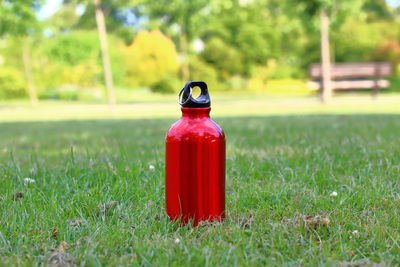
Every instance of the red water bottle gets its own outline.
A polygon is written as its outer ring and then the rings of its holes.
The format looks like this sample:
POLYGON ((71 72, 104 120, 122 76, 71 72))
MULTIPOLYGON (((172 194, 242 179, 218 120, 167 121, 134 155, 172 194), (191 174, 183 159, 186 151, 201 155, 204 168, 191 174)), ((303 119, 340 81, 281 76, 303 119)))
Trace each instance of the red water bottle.
POLYGON ((201 221, 222 221, 225 216, 225 136, 221 127, 210 119, 210 99, 206 83, 202 81, 192 81, 185 84, 179 95, 179 102, 181 106, 182 118, 173 124, 168 131, 166 138, 166 211, 172 221, 180 220, 184 225, 191 220, 195 226, 201 221), (198 86, 201 90, 201 94, 196 98, 192 98, 192 88, 198 86))

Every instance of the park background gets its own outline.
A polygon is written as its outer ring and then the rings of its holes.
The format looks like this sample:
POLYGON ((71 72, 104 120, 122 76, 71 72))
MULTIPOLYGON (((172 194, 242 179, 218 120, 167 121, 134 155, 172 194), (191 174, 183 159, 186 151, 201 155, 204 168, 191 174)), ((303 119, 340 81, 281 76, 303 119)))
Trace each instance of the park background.
POLYGON ((400 89, 400 37, 399 6, 396 1, 372 0, 326 1, 219 0, 215 1, 83 1, 17 1, 2 1, 0 24, 0 98, 2 102, 16 103, 23 106, 28 98, 34 107, 42 100, 42 107, 57 100, 53 108, 71 101, 86 103, 111 103, 170 102, 188 80, 203 80, 207 82, 212 94, 230 99, 278 99, 295 99, 282 107, 291 106, 293 102, 303 103, 304 97, 316 97, 318 92, 306 84, 310 79, 308 72, 309 65, 320 61, 320 12, 326 12, 329 17, 330 58, 332 63, 341 62, 369 62, 384 61, 393 64, 389 88, 382 90, 387 95, 395 95, 400 89))
POLYGON ((400 121, 400 5, 396 0, 146 0, 0 0, 0 265, 5 266, 353 266, 398 266, 400 262, 400 147, 399 143, 400 121), (227 138, 226 169, 226 221, 222 224, 206 223, 200 227, 182 226, 170 222, 164 211, 164 144, 166 130, 181 116, 176 96, 187 80, 202 80, 208 83, 212 101, 212 117, 224 130, 227 138), (321 17, 329 18, 330 62, 389 62, 392 67, 389 86, 376 97, 371 97, 371 90, 336 91, 331 99, 321 99, 318 92, 307 86, 309 64, 321 61, 321 17))

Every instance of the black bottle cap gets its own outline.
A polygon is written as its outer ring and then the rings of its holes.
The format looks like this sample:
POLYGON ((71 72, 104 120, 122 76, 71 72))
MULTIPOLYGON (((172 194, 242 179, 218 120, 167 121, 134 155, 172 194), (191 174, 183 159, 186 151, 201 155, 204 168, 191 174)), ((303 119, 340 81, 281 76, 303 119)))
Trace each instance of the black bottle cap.
POLYGON ((210 97, 208 91, 207 84, 203 81, 190 81, 185 84, 184 88, 180 91, 178 98, 178 103, 183 107, 195 108, 210 107, 211 103, 210 97), (197 98, 193 98, 192 95, 192 88, 197 86, 201 89, 201 93, 197 98))

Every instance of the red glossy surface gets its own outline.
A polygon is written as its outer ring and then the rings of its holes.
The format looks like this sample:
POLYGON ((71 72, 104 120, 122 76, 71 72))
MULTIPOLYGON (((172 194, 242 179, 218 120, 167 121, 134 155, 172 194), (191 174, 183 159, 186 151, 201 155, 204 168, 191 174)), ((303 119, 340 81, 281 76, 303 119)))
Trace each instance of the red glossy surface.
POLYGON ((171 126, 166 137, 166 210, 171 220, 176 220, 181 219, 181 222, 186 223, 191 219, 196 226, 200 221, 207 220, 223 220, 225 216, 225 137, 223 131, 220 126, 210 119, 209 115, 211 108, 181 108, 182 112, 182 118, 171 126))

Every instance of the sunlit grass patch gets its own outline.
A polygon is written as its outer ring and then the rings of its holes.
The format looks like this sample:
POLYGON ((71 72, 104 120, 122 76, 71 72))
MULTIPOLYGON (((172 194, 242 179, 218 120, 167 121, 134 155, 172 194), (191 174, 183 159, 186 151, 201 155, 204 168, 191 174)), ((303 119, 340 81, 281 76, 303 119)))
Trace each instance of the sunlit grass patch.
POLYGON ((75 263, 83 265, 208 265, 304 265, 361 263, 399 264, 400 246, 400 182, 400 148, 398 138, 400 123, 398 115, 303 115, 299 116, 237 117, 223 117, 215 119, 224 128, 227 138, 227 220, 222 224, 205 223, 196 228, 179 226, 169 221, 164 211, 164 139, 166 130, 174 119, 134 120, 110 120, 67 122, 18 122, 0 124, 0 262, 5 265, 47 264, 64 240, 68 244, 62 253, 67 253, 75 263))

